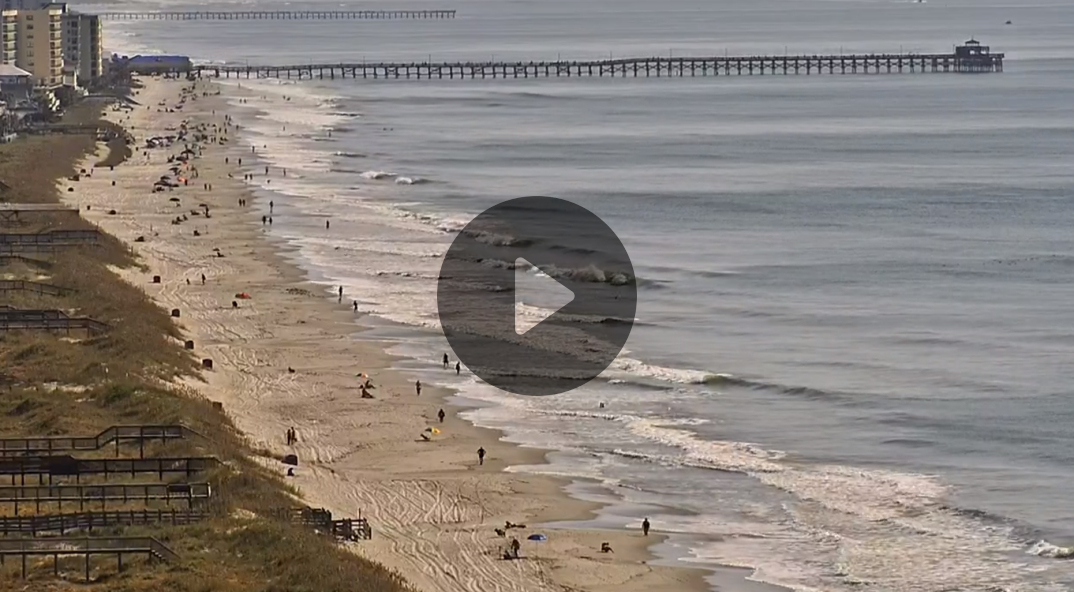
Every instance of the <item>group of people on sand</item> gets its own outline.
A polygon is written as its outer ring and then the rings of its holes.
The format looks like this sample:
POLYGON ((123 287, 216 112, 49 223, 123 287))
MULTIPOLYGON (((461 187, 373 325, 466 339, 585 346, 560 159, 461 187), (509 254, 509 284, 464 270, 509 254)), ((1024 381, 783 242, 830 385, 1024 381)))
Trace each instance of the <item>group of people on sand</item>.
POLYGON ((286 430, 285 436, 288 447, 294 444, 298 441, 297 437, 297 433, 294 427, 291 427, 286 430))

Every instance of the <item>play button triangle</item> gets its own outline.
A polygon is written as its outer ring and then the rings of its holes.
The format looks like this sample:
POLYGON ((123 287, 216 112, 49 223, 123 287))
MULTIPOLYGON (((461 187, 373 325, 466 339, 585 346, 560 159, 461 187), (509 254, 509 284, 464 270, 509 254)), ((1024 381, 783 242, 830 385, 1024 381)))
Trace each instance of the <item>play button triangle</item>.
POLYGON ((520 336, 525 334, 569 304, 576 298, 574 292, 555 279, 541 272, 525 258, 519 257, 515 262, 514 286, 515 304, 515 315, 514 319, 515 333, 520 336))

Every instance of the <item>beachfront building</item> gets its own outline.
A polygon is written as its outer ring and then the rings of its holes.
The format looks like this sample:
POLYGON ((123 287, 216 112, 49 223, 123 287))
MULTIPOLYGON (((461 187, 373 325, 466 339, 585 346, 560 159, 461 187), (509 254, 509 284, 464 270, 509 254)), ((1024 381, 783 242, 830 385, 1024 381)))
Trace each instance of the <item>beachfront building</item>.
POLYGON ((79 86, 88 86, 102 75, 103 64, 101 22, 98 15, 87 14, 70 11, 63 14, 63 53, 65 73, 76 76, 79 86))
POLYGON ((16 10, 10 9, 5 9, 0 12, 0 47, 0 64, 14 64, 16 60, 16 42, 18 26, 18 14, 16 10))
POLYGON ((33 78, 30 73, 10 64, 0 64, 0 100, 3 104, 7 114, 11 114, 32 104, 33 94, 33 78))
POLYGON ((31 73, 37 86, 45 88, 55 88, 63 84, 63 62, 62 19, 66 8, 64 4, 49 4, 37 10, 17 10, 17 17, 15 65, 31 73))

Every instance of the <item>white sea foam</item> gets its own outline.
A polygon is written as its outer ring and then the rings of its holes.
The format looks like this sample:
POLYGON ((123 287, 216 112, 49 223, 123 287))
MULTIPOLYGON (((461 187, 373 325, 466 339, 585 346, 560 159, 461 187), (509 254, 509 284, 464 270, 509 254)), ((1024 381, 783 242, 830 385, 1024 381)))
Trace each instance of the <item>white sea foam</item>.
POLYGON ((373 170, 371 171, 366 171, 360 174, 362 178, 370 180, 379 180, 392 178, 396 176, 395 173, 384 171, 377 171, 373 170))

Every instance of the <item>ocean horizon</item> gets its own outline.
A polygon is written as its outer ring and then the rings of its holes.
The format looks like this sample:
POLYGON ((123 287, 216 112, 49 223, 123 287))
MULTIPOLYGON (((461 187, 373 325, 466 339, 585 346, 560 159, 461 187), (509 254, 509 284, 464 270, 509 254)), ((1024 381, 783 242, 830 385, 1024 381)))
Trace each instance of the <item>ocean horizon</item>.
MULTIPOLYGON (((950 590, 1062 591, 1074 586, 1071 565, 1055 557, 1074 544, 1074 515, 1066 508, 1074 464, 1074 373, 1066 362, 1074 355, 1072 196, 1074 8, 1057 0, 1012 7, 997 0, 934 2, 843 0, 521 2, 462 0, 454 4, 394 1, 374 6, 348 2, 302 4, 302 9, 458 9, 457 18, 443 21, 275 21, 107 22, 104 47, 119 53, 180 53, 200 62, 253 64, 428 59, 589 59, 613 56, 945 51, 971 37, 1007 54, 1006 73, 983 75, 740 76, 707 78, 424 81, 221 80, 242 140, 257 152, 248 169, 287 168, 287 177, 257 178, 261 209, 272 199, 276 221, 266 235, 289 246, 289 257, 328 293, 342 284, 374 327, 355 338, 387 341, 401 368, 427 383, 452 387, 473 423, 502 430, 510 442, 552 450, 546 465, 511 469, 579 479, 574 494, 615 502, 600 519, 610 527, 632 525, 643 514, 671 538, 656 551, 671 563, 746 567, 749 578, 798 590, 916 592, 950 590), (637 319, 625 351, 597 381, 563 395, 530 398, 507 394, 465 374, 447 379, 434 370, 448 346, 439 330, 435 288, 442 256, 458 230, 483 209, 510 198, 537 194, 566 198, 598 214, 621 237, 632 259, 639 286, 637 319)), ((296 9, 287 2, 222 2, 213 10, 296 9)), ((138 1, 117 5, 75 4, 84 10, 161 10, 163 3, 138 1)), ((207 4, 180 3, 167 10, 206 8, 207 4)), ((604 281, 597 269, 582 279, 604 281)))

